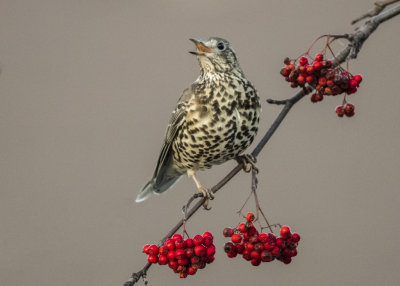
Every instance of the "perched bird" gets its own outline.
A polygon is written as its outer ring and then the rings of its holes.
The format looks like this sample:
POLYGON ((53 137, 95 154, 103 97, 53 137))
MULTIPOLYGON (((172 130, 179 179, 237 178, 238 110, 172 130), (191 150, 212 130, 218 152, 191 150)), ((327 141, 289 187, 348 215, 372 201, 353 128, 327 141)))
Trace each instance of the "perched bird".
POLYGON ((136 202, 144 201, 153 193, 159 194, 168 190, 184 173, 193 178, 199 191, 203 194, 206 199, 204 205, 207 209, 208 200, 214 198, 211 190, 202 186, 196 176, 196 171, 210 168, 214 165, 221 164, 231 159, 237 158, 252 142, 258 130, 260 107, 259 98, 256 90, 246 78, 240 66, 234 51, 226 40, 214 36, 205 41, 190 39, 195 45, 197 49, 189 53, 196 55, 200 65, 200 75, 194 83, 184 90, 170 119, 155 171, 152 178, 142 189, 136 198, 136 202))

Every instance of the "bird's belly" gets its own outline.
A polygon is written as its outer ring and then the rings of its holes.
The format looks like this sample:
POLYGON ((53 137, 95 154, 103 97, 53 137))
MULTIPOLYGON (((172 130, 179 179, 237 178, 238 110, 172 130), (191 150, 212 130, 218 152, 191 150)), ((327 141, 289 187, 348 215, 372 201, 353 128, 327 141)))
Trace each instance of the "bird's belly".
POLYGON ((237 110, 230 115, 224 114, 215 114, 201 118, 192 118, 186 122, 180 131, 173 145, 174 162, 174 166, 181 171, 192 170, 200 170, 210 168, 214 165, 221 164, 236 157, 248 147, 252 142, 258 130, 259 110, 237 110))

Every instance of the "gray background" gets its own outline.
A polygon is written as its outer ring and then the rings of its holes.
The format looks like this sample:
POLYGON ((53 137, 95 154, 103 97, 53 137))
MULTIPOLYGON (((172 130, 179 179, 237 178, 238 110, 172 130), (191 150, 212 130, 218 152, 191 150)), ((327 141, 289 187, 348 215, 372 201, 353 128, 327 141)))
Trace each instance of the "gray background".
MULTIPOLYGON (((351 32, 350 21, 371 8, 373 1, 324 0, 284 1, 134 1, 44 1, 1 0, 0 8, 0 176, 0 285, 121 285, 133 271, 139 270, 147 259, 140 249, 144 243, 156 243, 181 217, 180 208, 196 189, 190 179, 184 178, 169 192, 140 204, 133 203, 138 191, 152 173, 169 116, 182 90, 198 76, 199 69, 196 59, 187 52, 194 49, 189 37, 205 38, 215 35, 230 40, 248 77, 260 92, 263 110, 258 141, 281 109, 264 103, 267 98, 285 99, 295 93, 278 74, 285 56, 297 57, 321 34, 351 32)), ((358 60, 351 62, 350 71, 365 76, 361 88, 350 100, 356 107, 356 116, 351 119, 335 117, 334 110, 342 97, 330 98, 312 105, 307 97, 297 104, 259 157, 259 198, 270 221, 289 225, 302 235, 299 254, 290 265, 274 262, 255 268, 242 259, 228 260, 222 252, 222 228, 238 223, 236 213, 249 193, 249 175, 242 173, 233 179, 217 196, 210 212, 201 211, 187 224, 190 235, 210 231, 214 233, 218 252, 214 263, 186 280, 181 280, 167 267, 154 266, 148 273, 152 285, 238 285, 249 284, 288 285, 397 285, 400 278, 399 171, 400 165, 399 82, 400 16, 380 26, 364 46, 358 60)), ((211 186, 236 164, 230 162, 200 174, 203 184, 211 186)))

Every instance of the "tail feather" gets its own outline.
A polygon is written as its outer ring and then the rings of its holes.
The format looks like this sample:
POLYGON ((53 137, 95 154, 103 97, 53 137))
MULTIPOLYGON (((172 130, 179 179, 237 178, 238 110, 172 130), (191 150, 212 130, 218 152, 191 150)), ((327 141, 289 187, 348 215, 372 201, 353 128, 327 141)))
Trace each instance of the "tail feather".
POLYGON ((175 177, 171 177, 167 179, 169 180, 164 181, 160 184, 161 183, 156 183, 156 179, 154 178, 153 178, 143 187, 139 193, 136 198, 136 202, 138 203, 143 201, 149 198, 152 193, 159 194, 166 191, 173 186, 176 182, 181 176, 177 176, 175 177))
POLYGON ((157 191, 154 187, 154 185, 155 181, 153 177, 144 187, 143 187, 139 193, 136 198, 136 202, 138 203, 143 201, 149 198, 149 196, 153 193, 157 191))

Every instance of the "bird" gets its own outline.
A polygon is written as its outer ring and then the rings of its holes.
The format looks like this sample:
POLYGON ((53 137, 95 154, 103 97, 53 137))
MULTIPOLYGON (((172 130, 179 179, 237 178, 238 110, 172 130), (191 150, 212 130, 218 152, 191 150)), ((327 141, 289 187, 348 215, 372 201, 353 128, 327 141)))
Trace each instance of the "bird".
POLYGON ((200 75, 189 87, 184 90, 173 111, 170 119, 153 176, 137 195, 136 202, 141 202, 149 198, 151 194, 160 194, 171 188, 182 175, 186 174, 193 179, 198 190, 204 198, 203 207, 207 209, 209 200, 214 198, 212 191, 201 184, 196 175, 197 171, 208 169, 232 159, 239 159, 243 151, 253 142, 258 130, 261 108, 257 91, 251 83, 245 76, 240 66, 234 50, 227 40, 217 37, 211 37, 204 41, 192 38, 190 39, 194 44, 197 50, 188 52, 197 57, 200 67, 200 75))

